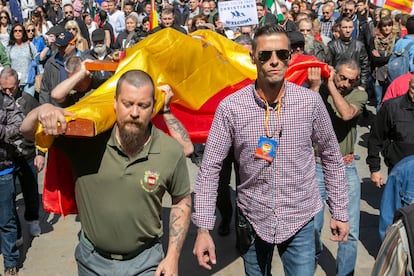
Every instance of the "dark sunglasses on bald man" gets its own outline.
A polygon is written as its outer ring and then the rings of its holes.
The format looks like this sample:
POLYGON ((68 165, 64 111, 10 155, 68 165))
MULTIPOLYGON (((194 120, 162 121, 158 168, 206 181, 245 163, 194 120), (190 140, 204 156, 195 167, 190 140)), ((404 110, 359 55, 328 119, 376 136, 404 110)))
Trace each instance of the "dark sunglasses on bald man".
POLYGON ((261 63, 265 63, 266 62, 272 57, 272 53, 275 52, 276 55, 279 60, 285 61, 289 59, 290 57, 290 51, 286 49, 279 49, 281 50, 265 51, 259 51, 258 54, 258 59, 261 63))

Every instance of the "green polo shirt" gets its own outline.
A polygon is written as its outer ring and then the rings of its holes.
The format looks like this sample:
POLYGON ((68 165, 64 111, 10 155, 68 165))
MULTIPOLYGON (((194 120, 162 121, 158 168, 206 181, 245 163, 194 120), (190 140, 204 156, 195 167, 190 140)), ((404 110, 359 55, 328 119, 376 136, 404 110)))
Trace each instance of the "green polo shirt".
POLYGON ((118 254, 125 254, 135 251, 146 242, 151 239, 162 236, 162 224, 161 220, 162 200, 165 190, 174 198, 183 198, 190 194, 190 185, 186 159, 181 146, 174 140, 152 125, 150 141, 139 154, 131 161, 122 150, 115 137, 115 128, 92 138, 73 138, 61 137, 54 143, 62 149, 71 161, 74 173, 77 178, 75 192, 82 227, 86 235, 96 247, 108 252, 118 254))
MULTIPOLYGON (((344 121, 341 117, 334 104, 331 96, 326 86, 322 84, 321 88, 320 93, 324 101, 331 119, 332 123, 340 148, 342 156, 354 153, 355 136, 356 134, 355 130, 357 124, 358 116, 348 121, 344 121)), ((355 105, 361 112, 364 104, 368 101, 368 96, 366 92, 358 89, 354 89, 342 97, 349 103, 355 105)))

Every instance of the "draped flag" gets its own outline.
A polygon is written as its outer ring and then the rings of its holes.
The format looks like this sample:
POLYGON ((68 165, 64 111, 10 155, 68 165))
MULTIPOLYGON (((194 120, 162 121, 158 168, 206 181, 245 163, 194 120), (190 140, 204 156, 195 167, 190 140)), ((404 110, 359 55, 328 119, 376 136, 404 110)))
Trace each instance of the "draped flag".
POLYGON ((413 6, 413 1, 411 0, 385 0, 384 7, 385 8, 391 10, 399 10, 404 13, 409 14, 411 13, 413 6))
MULTIPOLYGON (((170 106, 172 113, 184 124, 194 144, 205 142, 213 119, 216 108, 220 101, 228 95, 253 82, 256 77, 256 67, 252 64, 247 50, 243 47, 212 31, 206 30, 199 30, 190 35, 185 35, 171 28, 165 28, 141 41, 131 48, 127 48, 125 57, 120 63, 117 70, 113 76, 92 93, 67 109, 78 117, 67 117, 67 122, 79 118, 87 119, 94 122, 95 134, 101 133, 111 128, 116 120, 113 108, 114 95, 117 81, 122 74, 133 69, 139 69, 145 71, 153 78, 155 85, 169 84, 174 92, 174 96, 170 106)), ((43 203, 47 211, 66 215, 76 212, 73 198, 73 183, 71 195, 68 187, 60 188, 61 183, 68 183, 74 178, 62 176, 64 172, 54 173, 49 163, 47 173, 52 173, 50 177, 45 175, 43 203), (55 178, 64 178, 59 180, 55 178)), ((291 63, 285 78, 299 84, 307 80, 307 68, 317 66, 321 68, 323 77, 329 77, 329 71, 326 64, 318 61, 312 56, 297 56, 293 55, 291 63)), ((155 116, 162 107, 164 102, 164 93, 156 89, 156 102, 153 123, 162 128, 162 116, 155 116)), ((53 143, 53 137, 44 135, 40 123, 36 135, 36 145, 48 149, 53 143)), ((54 166, 62 166, 57 160, 54 166)))

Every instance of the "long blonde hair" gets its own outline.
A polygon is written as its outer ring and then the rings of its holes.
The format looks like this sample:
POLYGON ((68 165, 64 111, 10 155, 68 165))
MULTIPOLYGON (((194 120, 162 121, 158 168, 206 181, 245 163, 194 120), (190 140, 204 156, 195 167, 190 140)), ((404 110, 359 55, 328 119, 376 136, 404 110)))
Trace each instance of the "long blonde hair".
POLYGON ((78 23, 74 20, 70 20, 65 24, 65 28, 68 32, 69 30, 70 29, 75 28, 76 30, 76 42, 77 44, 82 42, 82 39, 83 37, 80 30, 78 23))

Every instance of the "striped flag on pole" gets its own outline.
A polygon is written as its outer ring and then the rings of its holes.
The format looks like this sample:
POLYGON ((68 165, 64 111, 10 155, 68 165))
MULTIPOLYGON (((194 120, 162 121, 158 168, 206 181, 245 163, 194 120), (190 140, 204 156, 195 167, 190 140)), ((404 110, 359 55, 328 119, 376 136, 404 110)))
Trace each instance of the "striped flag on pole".
POLYGON ((278 22, 283 22, 284 18, 283 19, 283 14, 282 14, 280 6, 277 0, 266 0, 265 4, 267 8, 271 11, 272 14, 276 15, 278 22))
POLYGON ((151 6, 150 23, 150 30, 154 29, 154 28, 158 27, 158 18, 156 6, 155 0, 151 0, 151 6))
POLYGON ((413 2, 412 0, 385 0, 384 7, 385 8, 391 10, 399 10, 404 13, 410 14, 412 10, 413 2))

